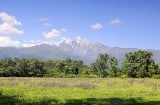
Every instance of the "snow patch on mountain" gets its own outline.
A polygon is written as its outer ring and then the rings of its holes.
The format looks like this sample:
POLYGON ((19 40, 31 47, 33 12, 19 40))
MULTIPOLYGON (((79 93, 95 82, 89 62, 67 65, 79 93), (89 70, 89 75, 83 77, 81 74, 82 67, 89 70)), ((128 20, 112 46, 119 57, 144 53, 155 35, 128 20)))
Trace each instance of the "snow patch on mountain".
POLYGON ((59 47, 66 46, 71 46, 73 49, 79 47, 88 47, 93 45, 94 43, 91 42, 87 40, 83 40, 79 38, 76 39, 78 40, 72 40, 68 38, 64 38, 66 37, 62 38, 60 42, 54 42, 52 45, 59 47))

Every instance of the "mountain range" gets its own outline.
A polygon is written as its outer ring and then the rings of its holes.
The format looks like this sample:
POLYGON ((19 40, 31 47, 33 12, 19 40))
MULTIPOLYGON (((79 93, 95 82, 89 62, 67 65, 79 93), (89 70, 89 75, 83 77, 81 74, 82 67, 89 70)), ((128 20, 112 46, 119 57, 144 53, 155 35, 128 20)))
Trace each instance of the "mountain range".
MULTIPOLYGON (((133 52, 141 49, 132 48, 128 48, 110 47, 106 46, 100 43, 94 43, 89 41, 75 40, 67 40, 67 39, 60 42, 55 43, 51 44, 43 44, 30 47, 24 47, 20 48, 12 47, 0 47, 0 57, 1 59, 7 57, 14 57, 19 58, 23 57, 28 58, 36 57, 43 60, 54 60, 70 58, 72 59, 81 60, 85 63, 83 64, 89 65, 94 62, 100 53, 106 53, 117 58, 119 62, 119 66, 120 68, 122 63, 125 59, 125 54, 129 52, 133 52)), ((153 58, 157 64, 160 64, 160 52, 159 50, 155 50, 149 49, 145 51, 151 51, 153 54, 153 58)))

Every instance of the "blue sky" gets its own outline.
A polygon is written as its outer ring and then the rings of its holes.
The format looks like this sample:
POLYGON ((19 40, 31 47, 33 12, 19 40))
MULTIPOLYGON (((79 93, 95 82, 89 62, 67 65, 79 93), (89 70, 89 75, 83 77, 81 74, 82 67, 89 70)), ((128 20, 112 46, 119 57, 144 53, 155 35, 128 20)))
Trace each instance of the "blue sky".
POLYGON ((107 46, 114 47, 130 48, 151 49, 155 49, 160 50, 160 0, 25 0, 27 1, 21 0, 12 1, 10 0, 1 0, 0 3, 0 46, 6 47, 7 46, 25 47, 43 43, 51 44, 51 43, 60 41, 63 39, 69 38, 73 40, 77 40, 77 37, 82 40, 88 40, 92 42, 99 42, 107 46))

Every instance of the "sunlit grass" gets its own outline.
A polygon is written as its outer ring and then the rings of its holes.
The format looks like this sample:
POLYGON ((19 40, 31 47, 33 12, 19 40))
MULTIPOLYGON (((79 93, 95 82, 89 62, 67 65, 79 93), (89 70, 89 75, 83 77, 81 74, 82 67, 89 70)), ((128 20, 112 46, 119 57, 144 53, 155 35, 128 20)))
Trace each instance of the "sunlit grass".
POLYGON ((160 80, 156 79, 135 79, 129 78, 131 79, 109 78, 85 78, 72 78, 74 79, 68 78, 0 78, 0 105, 3 104, 33 104, 31 105, 38 104, 42 104, 46 105, 51 104, 75 104, 93 105, 91 104, 100 105, 102 104, 107 105, 112 104, 116 105, 123 104, 152 104, 152 103, 156 104, 160 104, 160 80))

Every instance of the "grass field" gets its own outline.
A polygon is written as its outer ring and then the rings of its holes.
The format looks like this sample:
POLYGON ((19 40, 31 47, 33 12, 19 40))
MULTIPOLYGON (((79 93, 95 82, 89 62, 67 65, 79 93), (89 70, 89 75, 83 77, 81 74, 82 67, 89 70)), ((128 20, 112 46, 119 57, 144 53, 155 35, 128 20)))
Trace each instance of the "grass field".
POLYGON ((0 105, 58 105, 112 105, 160 105, 160 80, 156 79, 136 79, 128 78, 130 79, 110 78, 56 78, 15 78, 12 77, 8 78, 0 78, 0 105))

